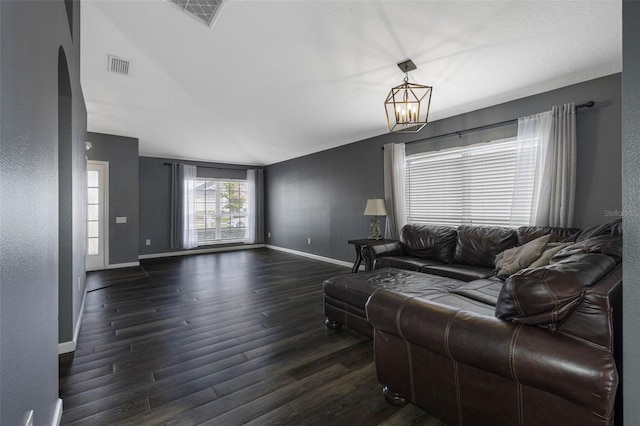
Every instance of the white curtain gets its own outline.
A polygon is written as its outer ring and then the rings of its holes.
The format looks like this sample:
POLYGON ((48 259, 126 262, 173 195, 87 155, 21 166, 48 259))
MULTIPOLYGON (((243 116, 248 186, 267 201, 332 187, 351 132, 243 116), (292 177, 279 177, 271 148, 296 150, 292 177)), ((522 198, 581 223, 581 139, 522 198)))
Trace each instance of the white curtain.
POLYGON ((196 202, 197 166, 181 164, 183 188, 183 209, 182 248, 187 249, 193 248, 198 246, 197 240, 196 217, 196 202))
POLYGON ((516 178, 513 205, 519 205, 527 201, 518 199, 528 186, 533 188, 530 206, 530 224, 539 226, 572 227, 575 201, 576 167, 576 138, 575 105, 573 103, 554 107, 550 111, 518 119, 518 159, 516 165, 516 178), (533 182, 518 179, 519 172, 531 167, 535 170, 533 182))
POLYGON ((245 220, 246 222, 244 244, 254 244, 256 239, 256 232, 257 214, 256 201, 257 171, 253 169, 247 169, 247 176, 247 210, 245 220))
POLYGON ((513 226, 524 223, 528 219, 530 225, 535 225, 540 195, 540 190, 543 180, 544 163, 551 135, 552 121, 551 111, 541 113, 518 119, 516 166, 514 181, 512 205, 510 224, 513 226))
POLYGON ((545 226, 572 227, 575 205, 575 193, 577 164, 576 160, 577 152, 575 104, 571 103, 552 107, 553 124, 552 131, 552 143, 549 148, 545 165, 545 179, 542 186, 537 215, 537 222, 548 224, 545 226))
POLYGON ((390 239, 399 239, 401 229, 406 223, 405 194, 405 144, 384 144, 384 179, 385 203, 388 215, 386 219, 385 234, 385 238, 390 239))

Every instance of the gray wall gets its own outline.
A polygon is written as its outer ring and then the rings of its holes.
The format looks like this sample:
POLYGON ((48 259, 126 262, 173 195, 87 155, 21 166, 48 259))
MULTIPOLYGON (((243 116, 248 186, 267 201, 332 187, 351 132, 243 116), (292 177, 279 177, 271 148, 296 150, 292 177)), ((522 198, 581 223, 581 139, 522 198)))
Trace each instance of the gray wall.
POLYGON ((139 177, 138 162, 138 139, 128 137, 89 132, 86 139, 94 145, 86 153, 88 160, 109 161, 109 167, 109 257, 108 261, 110 265, 138 262, 139 205, 138 181, 139 177), (126 223, 116 223, 116 217, 127 217, 126 223))
POLYGON ((192 164, 198 166, 198 176, 215 178, 246 179, 246 170, 251 166, 236 165, 147 157, 139 157, 139 164, 140 224, 139 237, 139 254, 150 254, 169 253, 173 251, 170 245, 170 231, 171 169, 164 163, 173 162, 192 164), (151 245, 144 244, 147 239, 151 240, 151 245))
POLYGON ((66 295, 73 302, 60 310, 60 318, 77 318, 80 308, 76 301, 84 290, 84 251, 85 227, 82 222, 73 223, 62 237, 65 253, 59 253, 59 213, 82 216, 82 207, 75 206, 74 193, 84 185, 84 172, 75 160, 86 131, 86 114, 79 76, 79 2, 74 3, 74 38, 70 33, 64 1, 1 1, 0 6, 0 224, 0 377, 0 425, 23 425, 29 410, 34 410, 35 425, 50 425, 56 421, 55 416, 58 399, 58 297, 65 289, 58 285, 59 258, 64 257, 62 264, 70 265, 69 275, 81 278, 80 289, 69 290, 66 295), (65 209, 59 209, 58 124, 58 57, 60 45, 64 50, 68 63, 71 94, 71 131, 63 131, 61 136, 67 138, 65 148, 71 151, 72 164, 69 171, 69 151, 62 156, 67 180, 64 187, 72 193, 71 202, 65 193, 60 196, 65 209))
MULTIPOLYGON (((85 280, 86 200, 86 163, 84 154, 86 134, 86 111, 84 102, 75 102, 73 96, 74 88, 70 85, 69 75, 73 75, 66 65, 66 55, 60 48, 58 77, 62 93, 59 97, 58 108, 59 125, 58 132, 58 148, 59 238, 58 250, 59 260, 59 292, 58 296, 59 310, 59 342, 71 342, 75 335, 83 299, 85 280)), ((79 70, 75 69, 74 73, 76 77, 79 70)), ((75 90, 81 90, 77 86, 75 90)))
POLYGON ((624 425, 640 425, 640 340, 640 282, 640 210, 640 70, 640 2, 624 0, 623 5, 623 118, 622 122, 623 184, 622 190, 624 202, 623 207, 625 213, 624 222, 623 295, 623 357, 624 373, 623 377, 624 413, 624 425))
MULTIPOLYGON (((346 240, 353 238, 365 238, 368 234, 368 219, 362 215, 367 198, 384 197, 382 145, 392 142, 416 142, 406 146, 408 153, 477 141, 478 134, 468 134, 461 138, 440 139, 419 143, 421 139, 499 122, 548 110, 554 105, 571 102, 582 103, 593 99, 597 105, 590 109, 580 109, 577 120, 578 156, 575 226, 584 227, 613 220, 607 213, 621 210, 621 91, 621 74, 609 76, 469 113, 430 123, 419 134, 386 134, 340 147, 268 166, 266 172, 266 232, 272 235, 265 240, 269 244, 346 261, 354 260, 353 247, 347 247, 346 240), (310 236, 312 244, 306 244, 310 236)), ((518 126, 510 126, 483 132, 481 136, 488 138, 515 135, 518 126)))
POLYGON ((367 198, 384 198, 384 186, 382 170, 383 154, 381 140, 369 140, 343 146, 296 159, 268 166, 265 173, 266 244, 278 246, 341 260, 354 261, 354 248, 345 242, 349 239, 365 238, 369 233, 369 218, 363 216, 367 198))

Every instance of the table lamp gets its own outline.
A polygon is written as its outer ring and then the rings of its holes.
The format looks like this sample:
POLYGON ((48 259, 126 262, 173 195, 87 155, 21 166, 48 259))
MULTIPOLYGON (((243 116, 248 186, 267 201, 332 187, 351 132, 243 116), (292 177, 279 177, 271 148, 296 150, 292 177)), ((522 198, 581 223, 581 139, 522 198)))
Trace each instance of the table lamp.
POLYGON ((370 228, 370 232, 369 239, 374 239, 378 240, 382 238, 381 231, 379 216, 387 216, 387 212, 385 207, 385 203, 384 199, 368 199, 364 213, 365 216, 372 216, 371 221, 370 228))

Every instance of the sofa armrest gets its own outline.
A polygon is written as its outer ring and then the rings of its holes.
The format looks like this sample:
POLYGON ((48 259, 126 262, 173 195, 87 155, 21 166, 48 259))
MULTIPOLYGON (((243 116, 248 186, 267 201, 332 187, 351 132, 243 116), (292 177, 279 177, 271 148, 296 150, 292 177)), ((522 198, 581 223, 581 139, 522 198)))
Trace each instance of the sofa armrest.
POLYGON ((622 320, 621 316, 622 308, 622 266, 618 265, 614 270, 595 285, 584 292, 581 301, 568 317, 557 330, 558 333, 592 344, 599 345, 617 353, 613 346, 618 346, 617 352, 620 352, 622 336, 621 331, 622 320))
POLYGON ((405 256, 406 254, 403 244, 396 240, 395 242, 383 244, 374 245, 365 247, 366 250, 368 250, 372 260, 378 257, 391 256, 405 256))
POLYGON ((587 344, 540 327, 517 324, 428 300, 379 289, 370 298, 366 306, 367 317, 375 330, 394 335, 409 343, 466 365, 496 374, 521 384, 549 392, 585 407, 592 407, 593 411, 605 416, 611 412, 618 382, 618 377, 612 352, 605 348, 587 344))
POLYGON ((405 256, 405 251, 403 245, 398 241, 394 241, 396 242, 381 244, 364 246, 362 249, 362 256, 365 261, 366 270, 371 270, 375 269, 375 262, 376 258, 386 256, 405 256))

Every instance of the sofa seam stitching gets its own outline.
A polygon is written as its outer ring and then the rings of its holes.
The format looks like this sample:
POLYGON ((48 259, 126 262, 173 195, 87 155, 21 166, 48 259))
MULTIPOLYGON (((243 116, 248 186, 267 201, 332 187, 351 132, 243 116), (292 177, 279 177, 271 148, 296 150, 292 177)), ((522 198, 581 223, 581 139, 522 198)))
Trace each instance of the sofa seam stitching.
POLYGON ((523 415, 522 396, 522 386, 518 379, 515 369, 515 351, 518 337, 523 325, 518 324, 512 335, 509 350, 509 367, 512 378, 516 384, 517 393, 518 417, 518 423, 522 426, 524 423, 523 415))
POLYGON ((407 346, 407 359, 409 371, 410 387, 412 396, 412 400, 415 401, 415 391, 414 384, 413 369, 411 351, 411 346, 403 334, 400 325, 400 318, 404 309, 409 301, 413 299, 412 297, 407 297, 402 303, 398 309, 396 313, 395 323, 397 332, 403 340, 407 346))
POLYGON ((450 330, 454 319, 459 312, 459 310, 452 315, 447 323, 445 330, 444 340, 445 350, 450 359, 453 361, 454 375, 455 380, 456 400, 459 424, 462 426, 463 424, 460 389, 459 382, 458 364, 452 354, 450 350, 449 341, 450 330))

